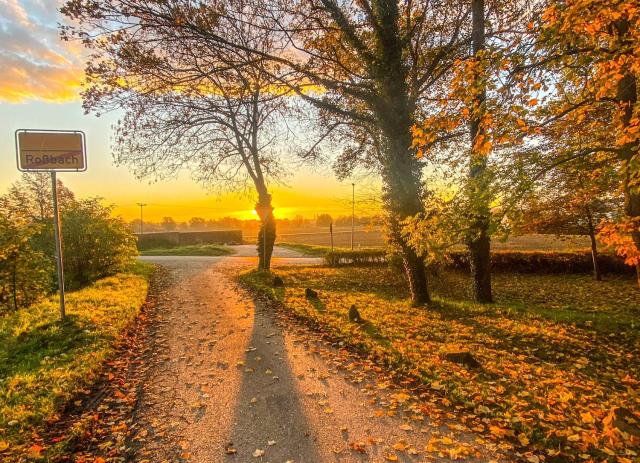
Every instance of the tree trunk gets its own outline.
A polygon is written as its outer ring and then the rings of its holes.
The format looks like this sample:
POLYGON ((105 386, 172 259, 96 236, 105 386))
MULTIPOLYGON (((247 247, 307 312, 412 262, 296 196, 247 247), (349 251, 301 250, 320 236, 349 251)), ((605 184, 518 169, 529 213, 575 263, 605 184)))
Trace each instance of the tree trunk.
POLYGON ((388 237, 389 244, 400 252, 411 295, 413 306, 420 306, 430 302, 425 266, 424 261, 407 242, 402 232, 402 227, 404 220, 424 211, 422 200, 422 190, 420 165, 410 148, 411 142, 410 125, 399 116, 393 117, 394 113, 390 113, 392 117, 383 118, 381 122, 385 136, 383 140, 383 151, 385 158, 385 164, 383 168, 383 199, 385 206, 388 237))
MULTIPOLYGON (((471 211, 468 245, 474 297, 477 302, 484 303, 492 303, 490 240, 489 232, 490 214, 488 191, 486 154, 479 151, 480 137, 484 135, 481 124, 486 95, 482 66, 478 64, 479 74, 477 74, 475 92, 471 114, 470 129, 471 151, 469 171, 469 182, 468 189, 471 211)), ((474 55, 478 60, 485 47, 485 23, 484 0, 472 0, 472 38, 474 55)))
POLYGON ((259 259, 258 268, 261 270, 269 270, 276 236, 276 225, 271 202, 271 194, 263 194, 256 205, 256 209, 261 221, 261 225, 258 236, 257 243, 257 248, 259 259))
POLYGON ((403 43, 399 29, 400 19, 397 0, 379 0, 371 3, 373 11, 378 18, 380 28, 376 32, 378 40, 377 44, 379 60, 373 65, 378 87, 378 96, 373 104, 373 108, 382 137, 380 148, 382 159, 383 199, 387 215, 388 239, 391 245, 400 252, 409 286, 413 306, 420 306, 430 302, 424 262, 408 244, 402 233, 402 224, 405 219, 424 211, 422 199, 421 166, 411 147, 412 143, 411 128, 413 124, 413 107, 409 100, 409 93, 407 85, 407 72, 403 59, 403 43))
MULTIPOLYGON (((412 247, 407 244, 402 233, 401 217, 407 218, 413 214, 404 215, 402 212, 394 211, 391 206, 387 206, 387 221, 388 234, 387 238, 391 246, 399 251, 403 262, 404 271, 408 282, 412 301, 412 306, 417 307, 425 305, 431 301, 428 288, 426 272, 424 261, 415 251, 412 247)), ((392 200, 393 193, 385 186, 385 203, 390 204, 392 200)))
POLYGON ((470 267, 472 278, 473 292, 475 301, 482 303, 489 303, 493 302, 491 284, 491 268, 490 245, 490 239, 485 229, 480 236, 469 241, 468 246, 470 254, 470 267))
MULTIPOLYGON (((637 250, 640 250, 640 192, 637 185, 632 187, 633 176, 634 174, 634 169, 631 165, 631 156, 625 163, 625 170, 623 183, 624 199, 624 208, 626 216, 633 221, 634 227, 631 233, 631 236, 637 250)), ((638 262, 636 266, 638 287, 640 288, 640 262, 638 262)), ((634 149, 637 151, 637 147, 634 149)))
POLYGON ((385 165, 383 169, 383 180, 384 184, 383 199, 385 205, 388 240, 391 246, 400 252, 411 295, 413 306, 420 306, 430 301, 424 261, 407 242, 402 232, 402 225, 404 220, 423 211, 421 178, 420 165, 410 149, 410 142, 411 138, 408 124, 403 124, 401 118, 397 117, 384 121, 385 131, 386 136, 384 140, 385 165))
MULTIPOLYGON (((640 251, 640 188, 634 184, 639 174, 638 169, 640 162, 640 144, 636 140, 622 145, 620 156, 624 170, 623 175, 624 208, 626 217, 631 220, 634 228, 631 232, 631 236, 637 250, 640 251)), ((632 121, 634 108, 637 102, 638 90, 638 78, 629 70, 618 83, 617 98, 622 106, 623 112, 621 120, 624 127, 629 127, 632 121)), ((620 39, 624 42, 629 29, 629 22, 622 19, 617 25, 620 39)), ((636 264, 638 286, 640 287, 640 263, 636 264)))
POLYGON ((591 243, 591 250, 593 266, 593 271, 594 277, 596 281, 601 281, 602 278, 598 261, 598 253, 596 235, 594 228, 591 222, 589 222, 589 235, 591 243))

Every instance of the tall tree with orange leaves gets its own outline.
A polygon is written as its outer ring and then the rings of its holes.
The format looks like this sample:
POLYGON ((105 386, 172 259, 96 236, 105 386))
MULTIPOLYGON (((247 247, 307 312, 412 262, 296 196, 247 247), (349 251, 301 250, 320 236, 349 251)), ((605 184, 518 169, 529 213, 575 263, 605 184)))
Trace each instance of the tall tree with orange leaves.
POLYGON ((620 220, 607 223, 601 229, 600 236, 603 241, 616 247, 618 254, 624 256, 628 264, 636 266, 640 286, 640 106, 638 102, 638 89, 640 85, 640 6, 636 0, 566 0, 547 4, 539 24, 539 41, 530 63, 522 67, 539 68, 539 75, 547 74, 546 79, 552 78, 554 83, 551 92, 556 111, 549 115, 548 122, 569 128, 579 125, 592 113, 609 112, 612 118, 605 122, 600 119, 592 130, 604 133, 602 138, 593 140, 592 144, 575 153, 574 156, 606 156, 617 165, 622 181, 625 214, 620 220))

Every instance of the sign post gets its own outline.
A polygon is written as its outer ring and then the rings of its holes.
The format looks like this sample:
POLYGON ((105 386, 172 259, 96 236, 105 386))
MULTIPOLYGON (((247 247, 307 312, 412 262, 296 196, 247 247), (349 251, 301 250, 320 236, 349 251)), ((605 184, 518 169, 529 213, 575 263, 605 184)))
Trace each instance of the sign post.
POLYGON ((53 210, 53 223, 55 247, 55 251, 57 275, 60 299, 59 298, 60 315, 62 321, 65 317, 65 293, 64 274, 63 257, 59 216, 57 185, 57 178, 56 171, 51 171, 52 192, 53 210))
POLYGON ((65 296, 63 254, 57 190, 57 172, 80 172, 86 170, 86 145, 84 133, 79 131, 52 131, 24 129, 16 131, 15 136, 17 164, 18 170, 25 172, 50 172, 51 178, 53 213, 53 222, 57 276, 58 281, 60 314, 61 320, 65 320, 65 296))

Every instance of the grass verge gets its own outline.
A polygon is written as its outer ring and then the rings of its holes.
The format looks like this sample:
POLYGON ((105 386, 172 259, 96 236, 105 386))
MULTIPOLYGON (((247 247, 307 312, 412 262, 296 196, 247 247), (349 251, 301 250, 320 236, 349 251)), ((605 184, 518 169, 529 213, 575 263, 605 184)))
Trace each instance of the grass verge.
POLYGON ((283 289, 271 287, 272 275, 262 272, 247 272, 240 277, 242 282, 283 306, 287 310, 321 328, 347 344, 429 385, 444 405, 453 405, 469 428, 511 445, 530 461, 562 462, 575 461, 605 461, 623 463, 637 461, 640 441, 640 295, 632 280, 617 279, 598 283, 585 275, 496 275, 494 279, 496 304, 480 305, 469 301, 468 277, 460 273, 444 273, 432 281, 435 302, 427 309, 410 308, 403 280, 385 268, 362 268, 290 267, 277 270, 287 286, 283 289), (475 369, 447 360, 447 353, 470 352, 482 367, 475 369), (348 322, 347 310, 354 303, 365 321, 361 324, 348 322), (306 286, 320 292, 320 300, 311 302, 303 297, 306 286))
POLYGON ((277 243, 277 247, 278 246, 300 252, 300 253, 308 256, 317 257, 323 257, 326 253, 331 251, 331 248, 327 246, 310 245, 306 244, 292 243, 277 243))
MULTIPOLYGON (((151 265, 138 262, 131 267, 130 272, 117 275, 99 280, 90 286, 67 294, 67 316, 64 322, 59 321, 57 298, 52 298, 6 315, 0 319, 0 458, 27 452, 23 447, 33 435, 37 435, 48 424, 56 421, 60 412, 71 399, 90 385, 97 377, 105 361, 113 351, 113 344, 120 334, 137 316, 146 298, 151 265)), ((40 452, 36 447, 27 451, 34 453, 40 452)))
POLYGON ((223 256, 233 254, 233 250, 226 246, 209 244, 205 244, 203 245, 190 245, 165 248, 158 248, 148 249, 140 251, 141 255, 146 256, 223 256))

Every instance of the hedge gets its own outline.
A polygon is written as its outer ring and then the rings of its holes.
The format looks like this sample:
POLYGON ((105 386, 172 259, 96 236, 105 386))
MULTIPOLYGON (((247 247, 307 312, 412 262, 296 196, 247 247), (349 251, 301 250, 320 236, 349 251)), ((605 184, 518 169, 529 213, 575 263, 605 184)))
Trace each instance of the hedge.
POLYGON ((150 232, 141 234, 136 233, 138 248, 140 250, 145 250, 157 248, 169 248, 188 245, 211 244, 240 244, 243 242, 242 231, 238 230, 214 230, 210 231, 186 231, 150 232))
POLYGON ((332 267, 335 267, 347 265, 377 265, 386 264, 387 260, 387 252, 383 249, 360 249, 358 250, 335 250, 327 252, 324 257, 326 264, 332 267))
MULTIPOLYGON (((540 251, 493 251, 491 257, 493 272, 536 273, 545 273, 550 274, 559 273, 586 274, 594 272, 591 251, 560 252, 540 251)), ((598 261, 602 273, 617 274, 635 274, 635 268, 625 264, 623 259, 617 256, 609 254, 599 254, 598 261)), ((455 251, 449 253, 446 267, 469 271, 469 254, 465 251, 455 251)))
MULTIPOLYGON (((587 251, 565 252, 533 251, 493 251, 492 256, 492 268, 493 272, 534 273, 545 273, 549 274, 558 273, 587 274, 593 271, 591 252, 587 251)), ((389 257, 386 251, 382 249, 364 249, 360 250, 341 250, 328 252, 324 258, 327 265, 334 267, 348 265, 380 265, 389 264, 397 266, 397 258, 389 257)), ((609 254, 599 254, 598 261, 602 273, 617 274, 634 274, 636 269, 625 264, 622 258, 609 254)), ((447 254, 446 262, 439 267, 469 271, 469 255, 467 251, 453 251, 447 254)))

